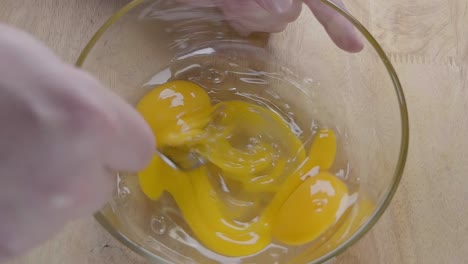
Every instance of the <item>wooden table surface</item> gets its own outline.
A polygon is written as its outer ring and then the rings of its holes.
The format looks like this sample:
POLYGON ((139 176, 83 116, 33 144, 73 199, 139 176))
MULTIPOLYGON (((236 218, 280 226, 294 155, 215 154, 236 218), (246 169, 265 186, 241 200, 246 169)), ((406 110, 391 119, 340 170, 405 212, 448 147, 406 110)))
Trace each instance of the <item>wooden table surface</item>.
MULTIPOLYGON (((336 263, 468 263, 468 226, 468 1, 461 0, 354 0, 351 9, 363 22, 383 45, 400 75, 408 101, 411 123, 411 141, 408 161, 403 180, 390 207, 372 231, 338 259, 336 263)), ((125 4, 126 0, 0 0, 0 21, 14 25, 31 33, 48 45, 66 61, 73 62, 89 38, 105 19, 125 4)), ((97 263, 101 264, 120 263, 148 263, 125 248, 104 231, 91 216, 70 224, 59 234, 24 257, 14 260, 11 264, 97 263)))

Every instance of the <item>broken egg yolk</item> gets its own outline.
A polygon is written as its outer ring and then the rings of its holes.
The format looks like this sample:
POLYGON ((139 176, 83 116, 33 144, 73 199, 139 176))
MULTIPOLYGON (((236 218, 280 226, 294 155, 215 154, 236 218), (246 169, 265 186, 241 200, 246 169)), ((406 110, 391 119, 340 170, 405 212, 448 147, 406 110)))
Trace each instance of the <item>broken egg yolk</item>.
POLYGON ((300 245, 316 239, 337 221, 340 219, 340 207, 345 208, 348 201, 348 192, 347 187, 341 180, 327 172, 321 172, 317 175, 306 179, 288 198, 282 205, 274 219, 273 224, 273 234, 277 240, 283 243, 293 245, 300 245))
POLYGON ((204 127, 208 121, 207 117, 209 116, 211 110, 211 104, 210 99, 204 89, 193 83, 185 81, 174 81, 159 86, 152 90, 143 97, 137 105, 137 109, 149 125, 154 133, 158 147, 162 147, 167 144, 172 145, 182 145, 203 133, 200 128, 204 127))
POLYGON ((214 252, 233 257, 255 254, 275 240, 288 245, 299 245, 315 240, 334 225, 347 208, 348 189, 340 179, 327 172, 334 162, 336 151, 336 137, 332 130, 320 130, 307 155, 301 140, 292 131, 287 122, 275 112, 267 108, 243 101, 227 101, 212 105, 209 97, 203 88, 193 83, 184 81, 173 81, 156 87, 141 99, 136 107, 153 130, 158 146, 188 147, 208 161, 206 165, 189 172, 174 170, 155 156, 147 168, 138 174, 142 191, 150 200, 159 200, 163 192, 168 192, 174 199, 191 229, 200 242, 214 252), (252 198, 247 202, 234 202, 246 197, 252 198), (231 187, 225 187, 227 181, 231 187))

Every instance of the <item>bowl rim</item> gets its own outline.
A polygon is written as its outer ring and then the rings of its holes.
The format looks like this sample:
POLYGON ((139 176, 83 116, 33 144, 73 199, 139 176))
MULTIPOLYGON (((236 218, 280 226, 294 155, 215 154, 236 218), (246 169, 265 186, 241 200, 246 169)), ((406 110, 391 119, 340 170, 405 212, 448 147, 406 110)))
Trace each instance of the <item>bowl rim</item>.
MULTIPOLYGON (((350 237, 343 243, 331 251, 310 263, 322 263, 334 257, 338 256, 359 240, 375 225, 387 208, 396 192, 402 177, 406 163, 409 145, 409 123, 408 110, 404 93, 401 83, 394 67, 382 47, 362 23, 353 16, 346 10, 329 0, 320 0, 325 4, 332 8, 343 16, 354 25, 357 30, 363 35, 379 56, 392 80, 399 104, 401 123, 401 135, 399 155, 396 168, 393 177, 392 186, 385 195, 383 201, 377 208, 373 214, 367 221, 367 223, 362 226, 350 237)), ((96 32, 81 52, 74 66, 81 68, 89 54, 102 36, 107 30, 129 12, 147 0, 133 0, 111 16, 96 32)), ((116 239, 135 252, 153 261, 167 263, 167 260, 146 250, 117 230, 112 225, 102 212, 97 212, 94 216, 99 223, 116 239)))

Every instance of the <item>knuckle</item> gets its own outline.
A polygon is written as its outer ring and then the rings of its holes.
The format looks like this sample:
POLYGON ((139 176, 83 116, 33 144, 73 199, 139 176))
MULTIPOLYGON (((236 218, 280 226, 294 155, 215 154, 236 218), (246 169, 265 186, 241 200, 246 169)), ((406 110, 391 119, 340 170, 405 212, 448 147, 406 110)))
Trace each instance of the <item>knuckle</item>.
POLYGON ((51 97, 52 103, 52 112, 54 113, 52 122, 57 122, 64 130, 69 131, 73 134, 94 133, 111 133, 117 124, 112 114, 105 106, 104 102, 99 102, 99 98, 93 94, 88 93, 69 85, 68 89, 54 89, 53 95, 51 97))
POLYGON ((107 98, 104 98, 98 89, 102 89, 98 82, 83 72, 71 68, 66 72, 67 78, 65 78, 53 88, 53 92, 56 106, 58 106, 58 110, 62 115, 64 125, 76 133, 91 133, 95 134, 112 133, 115 129, 117 125, 116 117, 109 105, 107 98), (72 82, 69 80, 75 80, 72 82))
POLYGON ((97 103, 90 100, 86 100, 85 98, 78 98, 69 98, 67 103, 63 104, 62 107, 63 111, 66 116, 65 118, 67 126, 77 132, 105 132, 107 133, 112 131, 115 126, 115 123, 113 118, 103 106, 97 103))

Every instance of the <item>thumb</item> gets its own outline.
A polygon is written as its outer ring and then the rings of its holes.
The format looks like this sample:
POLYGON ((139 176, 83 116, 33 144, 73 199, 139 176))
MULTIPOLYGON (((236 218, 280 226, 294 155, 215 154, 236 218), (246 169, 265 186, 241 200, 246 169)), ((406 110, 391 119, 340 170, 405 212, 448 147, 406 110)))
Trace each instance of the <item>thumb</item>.
POLYGON ((113 118, 114 122, 113 131, 108 131, 108 134, 103 134, 103 142, 106 150, 104 160, 108 169, 120 171, 137 171, 144 168, 150 161, 154 154, 155 140, 151 129, 141 115, 129 104, 116 94, 109 89, 105 87, 88 73, 77 69, 73 69, 75 75, 79 75, 77 79, 82 81, 80 89, 89 89, 89 94, 98 97, 104 108, 113 118))

